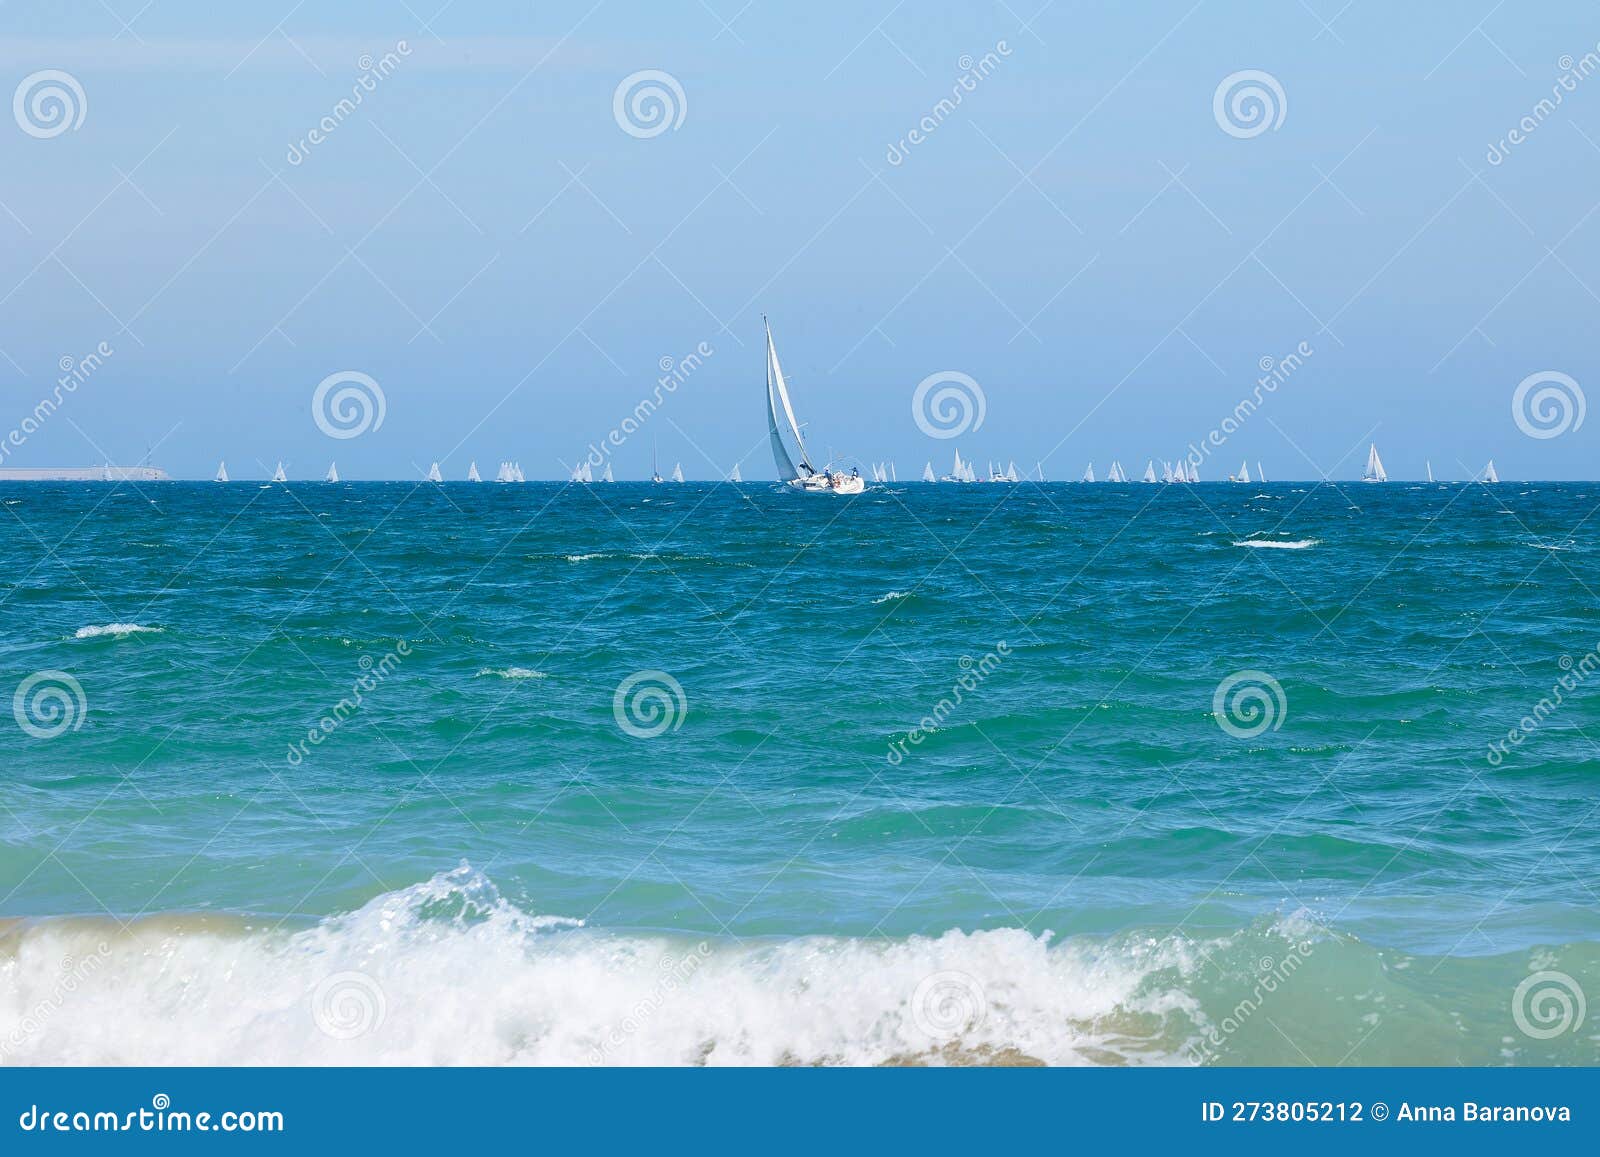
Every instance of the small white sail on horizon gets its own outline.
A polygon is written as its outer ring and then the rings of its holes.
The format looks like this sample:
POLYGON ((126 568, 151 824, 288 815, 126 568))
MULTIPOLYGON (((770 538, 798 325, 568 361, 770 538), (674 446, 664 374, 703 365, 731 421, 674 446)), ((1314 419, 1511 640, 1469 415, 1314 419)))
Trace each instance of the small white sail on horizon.
POLYGON ((436 461, 432 463, 426 477, 426 481, 438 483, 443 481, 439 463, 436 461))
POLYGON ((1238 473, 1229 480, 1240 483, 1249 483, 1251 479, 1249 474, 1247 461, 1242 461, 1238 473))
POLYGON ((1082 477, 1081 481, 1087 483, 1092 483, 1096 481, 1094 471, 1092 459, 1088 464, 1082 477))
POLYGON ((673 470, 670 476, 673 483, 683 483, 685 479, 680 463, 675 463, 673 470))
POLYGON ((1156 483, 1158 480, 1154 470, 1153 459, 1147 461, 1147 466, 1142 478, 1142 482, 1149 484, 1156 483))
MULTIPOLYGON (((607 483, 614 483, 612 464, 608 461, 602 474, 601 481, 607 483)), ((737 473, 737 466, 735 470, 737 473)))
POLYGON ((1384 468, 1374 442, 1369 447, 1369 455, 1362 476, 1361 481, 1368 483, 1378 483, 1387 482, 1387 474, 1384 468))
POLYGON ((932 483, 938 481, 933 470, 930 459, 926 464, 922 476, 922 481, 926 483, 932 483))
POLYGON ((736 463, 733 467, 728 476, 728 481, 734 483, 742 483, 743 481, 739 464, 736 463))
POLYGON ((336 462, 331 462, 324 479, 325 483, 336 483, 340 481, 336 466, 336 462))
POLYGON ((478 483, 482 481, 475 460, 471 460, 466 481, 474 483, 478 483))
POLYGON ((220 461, 214 479, 215 482, 224 483, 228 482, 229 478, 226 466, 225 461, 220 461))
POLYGON ((1500 480, 1497 473, 1493 459, 1489 459, 1481 478, 1482 482, 1488 484, 1499 483, 1500 480))
POLYGON ((1426 481, 1432 484, 1435 480, 1431 468, 1431 460, 1425 460, 1426 481))
POLYGON ((1257 472, 1256 479, 1257 483, 1263 484, 1268 481, 1264 470, 1258 459, 1257 466, 1257 472))
POLYGON ((271 479, 273 483, 286 483, 287 481, 285 470, 281 459, 277 464, 275 471, 271 479))

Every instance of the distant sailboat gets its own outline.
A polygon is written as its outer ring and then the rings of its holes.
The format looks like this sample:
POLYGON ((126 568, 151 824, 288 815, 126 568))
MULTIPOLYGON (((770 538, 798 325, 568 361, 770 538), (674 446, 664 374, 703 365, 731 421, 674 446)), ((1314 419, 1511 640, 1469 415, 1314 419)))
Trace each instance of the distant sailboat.
POLYGON ((1014 461, 1008 461, 1008 465, 1006 475, 1006 480, 1012 483, 1016 483, 1020 480, 1016 465, 1014 461))
POLYGON ((954 451, 954 459, 951 473, 940 480, 946 482, 963 483, 975 481, 975 473, 969 464, 964 462, 959 453, 959 448, 954 451))
POLYGON ((1096 481, 1092 460, 1087 466, 1081 480, 1086 483, 1092 483, 1096 481))
POLYGON ((1147 466, 1142 478, 1142 482, 1149 484, 1158 482, 1158 479, 1154 469, 1153 460, 1147 460, 1147 466))
POLYGON ((736 463, 732 469, 728 477, 728 481, 734 483, 742 483, 743 481, 740 466, 736 463))
POLYGON ((467 476, 467 481, 473 483, 481 482, 481 477, 474 459, 470 464, 467 476))
POLYGON ((1387 475, 1377 451, 1375 444, 1369 444, 1369 456, 1360 481, 1369 483, 1379 483, 1387 481, 1387 475))
POLYGON ((1256 482, 1263 484, 1268 481, 1263 468, 1258 459, 1256 482))
POLYGON ((275 483, 286 483, 287 480, 283 464, 280 459, 277 465, 271 481, 275 483))
POLYGON ((1487 484, 1499 483, 1500 481, 1492 458, 1487 464, 1480 481, 1487 484))
POLYGON ((229 478, 226 466, 225 461, 220 461, 213 481, 224 483, 228 482, 229 478))
POLYGON ((847 474, 825 466, 820 472, 811 464, 795 414, 775 348, 769 323, 763 314, 766 342, 766 401, 769 441, 779 479, 797 490, 814 493, 854 494, 863 492, 867 484, 856 469, 847 474), (798 463, 790 454, 784 438, 784 430, 791 437, 798 452, 798 463))
POLYGON ((922 476, 922 481, 926 483, 933 483, 937 481, 935 474, 930 460, 925 466, 922 476))
POLYGON ((896 465, 894 461, 890 461, 889 465, 890 481, 897 482, 897 476, 896 465))
POLYGON ((671 476, 671 480, 675 483, 683 483, 685 480, 680 463, 675 463, 671 476))
POLYGON ((601 480, 606 483, 613 483, 614 481, 612 466, 608 460, 602 475, 601 480))
POLYGON ((1241 483, 1249 483, 1251 479, 1249 474, 1247 461, 1242 461, 1239 470, 1236 475, 1229 480, 1241 483))
POLYGON ((1172 468, 1171 463, 1164 460, 1163 467, 1162 481, 1169 484, 1176 481, 1172 468))
POLYGON ((1042 467, 1042 462, 1036 462, 1036 480, 1042 484, 1045 480, 1045 476, 1042 467))
POLYGON ((518 483, 526 483, 526 478, 524 472, 519 462, 513 462, 512 466, 514 481, 518 483))
POLYGON ((324 481, 328 483, 338 483, 340 480, 337 470, 336 463, 331 463, 325 477, 324 481))
POLYGON ((436 461, 432 463, 425 479, 430 482, 438 483, 443 481, 439 463, 436 461))

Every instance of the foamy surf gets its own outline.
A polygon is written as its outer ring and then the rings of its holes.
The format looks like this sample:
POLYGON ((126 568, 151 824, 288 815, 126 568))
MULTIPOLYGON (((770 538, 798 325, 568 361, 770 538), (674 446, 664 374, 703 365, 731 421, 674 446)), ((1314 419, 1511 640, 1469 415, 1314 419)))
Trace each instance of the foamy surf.
POLYGON ((897 590, 891 590, 883 595, 872 600, 874 605, 880 605, 892 601, 897 601, 909 597, 909 592, 905 592, 897 590))
POLYGON ((1178 1062, 1199 1011, 1173 981, 1202 966, 1188 941, 1067 942, 1013 928, 893 940, 808 937, 773 943, 607 934, 568 919, 528 914, 505 900, 484 875, 464 865, 413 887, 379 896, 360 909, 297 932, 191 917, 146 919, 123 930, 110 922, 59 920, 0 929, 0 1062, 43 1064, 662 1064, 683 1065, 1178 1062))
POLYGON ((508 667, 499 669, 489 668, 483 668, 476 673, 478 677, 496 677, 513 680, 530 679, 546 679, 548 674, 534 669, 523 667, 508 667))
POLYGON ((1294 550, 1308 549, 1319 544, 1322 540, 1314 539, 1286 540, 1259 539, 1247 539, 1232 542, 1235 547, 1294 550))
POLYGON ((116 622, 102 625, 91 625, 80 627, 73 636, 77 639, 86 639, 106 636, 125 637, 132 634, 147 633, 161 633, 163 628, 130 623, 116 622))

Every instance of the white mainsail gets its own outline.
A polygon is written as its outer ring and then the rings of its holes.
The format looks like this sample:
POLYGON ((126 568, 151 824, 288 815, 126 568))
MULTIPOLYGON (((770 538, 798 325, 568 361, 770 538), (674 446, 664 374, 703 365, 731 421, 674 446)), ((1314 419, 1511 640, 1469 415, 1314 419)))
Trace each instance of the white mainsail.
POLYGON ((767 348, 767 411, 770 443, 779 479, 786 482, 816 473, 809 461, 792 407, 773 341, 769 323, 763 314, 767 348), (799 466, 797 467, 784 442, 780 427, 779 414, 780 408, 799 453, 799 466))
POLYGON ((425 480, 432 482, 442 482, 442 475, 439 463, 436 461, 432 463, 425 480))
POLYGON ((336 466, 336 462, 331 462, 325 477, 324 481, 328 483, 336 483, 340 481, 336 466))
POLYGON ((1426 481, 1432 484, 1435 480, 1431 468, 1431 460, 1425 460, 1426 481))
POLYGON ((467 481, 475 483, 481 482, 481 478, 475 460, 470 463, 467 481))
POLYGON ((897 476, 896 465, 894 461, 889 462, 890 481, 897 482, 897 476))
POLYGON ((1256 481, 1259 483, 1265 483, 1268 481, 1263 468, 1258 459, 1256 481))
POLYGON ((1249 483, 1251 480, 1249 473, 1247 460, 1242 462, 1238 472, 1234 480, 1241 483, 1249 483))
POLYGON ((743 481, 739 464, 736 463, 732 469, 728 477, 728 481, 735 483, 742 483, 743 481))
POLYGON ((680 463, 675 463, 671 476, 671 480, 676 483, 683 483, 685 480, 680 463))
POLYGON ((524 472, 519 462, 513 461, 511 465, 512 469, 512 481, 525 484, 526 480, 524 472))
POLYGON ((1363 482, 1375 483, 1387 481, 1387 475, 1377 451, 1374 443, 1369 445, 1369 457, 1361 478, 1363 482))
POLYGON ((1014 460, 1009 460, 1007 470, 1005 477, 1008 482, 1017 483, 1020 479, 1014 460))
POLYGON ((1087 483, 1094 483, 1095 477, 1092 460, 1087 466, 1081 481, 1087 483))
POLYGON ((601 480, 606 483, 613 483, 614 479, 612 467, 611 463, 608 461, 602 474, 601 480))
POLYGON ((928 483, 932 483, 937 481, 930 461, 926 463, 922 476, 922 481, 928 483))
POLYGON ((1491 458, 1486 466, 1481 479, 1483 483, 1497 483, 1500 481, 1493 461, 1491 458))
POLYGON ((1169 461, 1164 460, 1162 481, 1166 483, 1173 483, 1175 480, 1171 464, 1169 461))
POLYGON ((1145 483, 1155 483, 1158 481, 1152 460, 1147 460, 1147 466, 1141 480, 1145 483))
POLYGON ((213 481, 220 482, 228 482, 229 480, 225 461, 220 461, 213 481))
POLYGON ((287 481, 283 464, 280 459, 271 480, 272 482, 283 483, 287 481))

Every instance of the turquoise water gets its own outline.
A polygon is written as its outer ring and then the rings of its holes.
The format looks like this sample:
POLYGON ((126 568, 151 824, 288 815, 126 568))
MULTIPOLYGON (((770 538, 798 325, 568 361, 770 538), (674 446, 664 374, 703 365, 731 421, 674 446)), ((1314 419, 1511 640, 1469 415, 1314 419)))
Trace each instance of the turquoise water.
POLYGON ((0 1061, 748 1063, 1600 1063, 1596 1017, 1576 1015, 1600 989, 1600 722, 1591 693, 1600 628, 1593 485, 886 486, 852 499, 792 496, 772 486, 248 484, 2 486, 0 691, 35 680, 15 708, 0 787, 0 1061), (1506 739, 1565 676, 1561 702, 1506 739))

